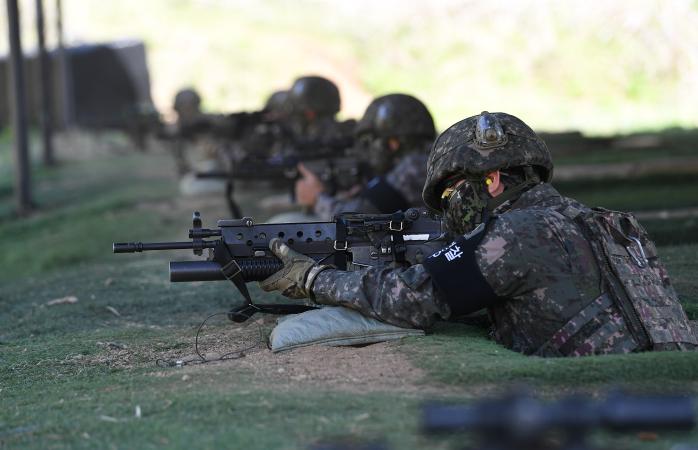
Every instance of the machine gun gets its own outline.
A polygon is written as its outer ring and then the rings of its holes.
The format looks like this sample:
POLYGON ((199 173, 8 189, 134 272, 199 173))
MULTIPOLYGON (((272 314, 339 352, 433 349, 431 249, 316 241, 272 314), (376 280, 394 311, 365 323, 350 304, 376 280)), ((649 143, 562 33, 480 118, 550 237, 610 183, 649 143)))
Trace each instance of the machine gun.
POLYGON ((636 431, 689 430, 695 426, 695 410, 691 397, 672 396, 638 397, 624 395, 620 393, 613 394, 602 401, 595 401, 579 396, 568 397, 552 403, 544 403, 521 390, 500 398, 480 401, 471 406, 426 404, 422 409, 422 427, 426 434, 463 432, 474 432, 478 438, 478 450, 544 450, 548 449, 575 450, 587 450, 591 448, 587 443, 589 433, 595 430, 604 430, 626 432, 636 431))
POLYGON ((351 148, 353 141, 352 136, 330 140, 307 140, 295 141, 290 149, 283 155, 277 155, 267 158, 259 158, 252 155, 242 160, 231 162, 231 169, 222 171, 198 172, 195 177, 202 179, 221 179, 226 181, 225 197, 229 209, 234 218, 242 217, 241 209, 235 199, 235 182, 258 181, 285 182, 293 199, 295 182, 300 176, 297 164, 302 163, 323 182, 328 193, 332 195, 369 181, 371 174, 371 170, 367 162, 358 158, 351 148))
POLYGON ((319 263, 330 263, 343 270, 354 270, 366 267, 384 267, 394 265, 409 265, 421 262, 445 244, 446 235, 440 218, 424 210, 413 208, 403 212, 376 215, 366 214, 344 213, 337 216, 333 222, 288 223, 276 224, 255 224, 251 217, 234 220, 218 220, 218 228, 210 229, 202 228, 202 219, 198 212, 193 213, 193 227, 188 231, 191 241, 154 243, 113 243, 113 253, 129 253, 156 250, 192 249, 195 255, 202 255, 204 249, 211 249, 208 261, 174 261, 169 264, 170 282, 182 282, 228 280, 234 284, 244 297, 245 303, 229 312, 229 319, 241 323, 257 311, 278 314, 301 312, 313 308, 302 305, 265 305, 253 303, 245 283, 263 280, 282 268, 282 262, 269 251, 269 241, 278 236, 293 249, 314 259, 319 263), (225 246, 234 259, 224 267, 214 260, 216 251, 226 251, 218 246, 225 246))

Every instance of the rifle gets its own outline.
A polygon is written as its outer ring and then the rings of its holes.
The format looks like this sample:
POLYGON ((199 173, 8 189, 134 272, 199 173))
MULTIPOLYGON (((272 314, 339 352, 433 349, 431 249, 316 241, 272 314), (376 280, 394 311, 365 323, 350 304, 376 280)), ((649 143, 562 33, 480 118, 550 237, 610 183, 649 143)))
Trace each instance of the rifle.
POLYGON ((234 197, 236 181, 284 181, 288 186, 293 199, 295 182, 300 176, 297 166, 301 162, 322 181, 330 195, 334 195, 338 192, 350 189, 354 186, 362 184, 369 180, 372 172, 368 163, 357 156, 352 147, 353 138, 346 137, 330 140, 315 141, 303 140, 294 142, 291 149, 284 154, 266 158, 256 158, 252 155, 231 164, 231 170, 202 172, 197 173, 196 177, 202 179, 221 179, 226 181, 225 198, 232 216, 241 218, 242 212, 234 197))
POLYGON ((113 253, 129 253, 158 250, 192 249, 195 255, 202 255, 204 249, 209 249, 210 255, 208 261, 172 261, 169 265, 170 282, 184 282, 230 280, 244 297, 246 303, 228 312, 228 318, 236 322, 243 322, 256 312, 279 314, 295 313, 314 308, 303 305, 263 305, 253 303, 245 283, 263 280, 282 268, 282 263, 269 249, 269 241, 275 237, 281 238, 293 249, 314 259, 319 263, 328 262, 343 270, 355 270, 367 267, 383 267, 420 263, 446 243, 446 235, 440 218, 424 210, 412 208, 404 212, 399 211, 393 214, 370 214, 342 213, 331 222, 285 223, 279 224, 255 224, 252 218, 218 220, 218 227, 213 229, 202 228, 202 220, 199 212, 194 212, 192 228, 188 231, 191 241, 152 243, 113 243, 113 253), (234 259, 224 267, 214 260, 216 251, 226 251, 218 246, 225 246, 234 259), (210 241, 205 238, 219 238, 210 241))
POLYGON ((544 403, 523 391, 517 391, 500 398, 479 401, 471 406, 427 404, 422 407, 422 429, 428 434, 468 431, 475 433, 479 439, 477 449, 500 450, 530 450, 534 449, 589 450, 586 442, 591 431, 606 430, 626 432, 656 430, 691 430, 695 425, 695 413, 692 398, 683 396, 654 396, 638 397, 615 393, 601 401, 591 400, 587 397, 571 396, 552 403, 544 403), (553 436, 561 440, 556 443, 549 442, 553 436))

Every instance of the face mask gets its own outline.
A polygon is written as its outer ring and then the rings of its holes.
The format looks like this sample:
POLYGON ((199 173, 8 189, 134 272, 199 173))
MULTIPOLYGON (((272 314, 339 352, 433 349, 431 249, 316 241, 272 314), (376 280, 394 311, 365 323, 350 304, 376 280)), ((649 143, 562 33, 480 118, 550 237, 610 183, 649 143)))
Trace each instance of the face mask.
POLYGON ((362 135, 357 140, 357 144, 356 145, 360 154, 365 157, 370 167, 375 174, 384 174, 392 168, 393 164, 393 156, 388 147, 386 139, 377 137, 370 135, 362 135))
POLYGON ((488 194, 484 180, 481 181, 467 180, 451 191, 447 189, 442 197, 442 208, 444 212, 445 224, 446 228, 453 233, 458 234, 467 234, 474 230, 483 220, 484 212, 487 205, 488 194))

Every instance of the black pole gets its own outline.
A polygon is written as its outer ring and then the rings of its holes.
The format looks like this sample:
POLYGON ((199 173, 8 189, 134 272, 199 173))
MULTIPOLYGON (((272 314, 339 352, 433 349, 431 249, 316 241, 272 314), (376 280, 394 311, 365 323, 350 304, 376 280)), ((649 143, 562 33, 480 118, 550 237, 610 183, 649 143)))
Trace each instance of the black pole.
POLYGON ((57 71, 59 91, 60 117, 60 125, 62 129, 68 128, 72 123, 72 98, 70 93, 67 57, 64 45, 63 15, 62 0, 56 0, 56 21, 57 43, 57 71))
POLYGON ((55 162, 52 141, 52 118, 53 96, 51 78, 51 71, 49 57, 46 50, 45 35, 45 26, 43 0, 36 0, 36 22, 38 42, 38 58, 40 78, 40 87, 39 91, 40 103, 40 116, 42 136, 43 158, 43 163, 48 166, 53 166, 55 162))
POLYGON ((10 48, 9 69, 9 92, 13 140, 15 172, 14 177, 16 204, 18 215, 26 215, 32 210, 30 173, 30 163, 28 143, 24 69, 23 57, 21 48, 19 10, 17 0, 6 0, 10 48))

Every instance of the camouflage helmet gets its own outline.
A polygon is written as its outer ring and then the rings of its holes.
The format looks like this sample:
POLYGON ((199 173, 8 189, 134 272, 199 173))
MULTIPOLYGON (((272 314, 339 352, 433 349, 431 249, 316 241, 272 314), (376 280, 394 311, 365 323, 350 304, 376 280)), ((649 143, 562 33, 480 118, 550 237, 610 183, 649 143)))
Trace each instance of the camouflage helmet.
POLYGON ((543 181, 549 182, 552 177, 553 166, 551 156, 545 143, 530 127, 517 117, 501 112, 489 113, 485 111, 478 115, 467 118, 456 123, 439 135, 431 151, 427 166, 427 177, 423 191, 423 201, 432 209, 439 210, 441 194, 447 180, 455 175, 473 176, 480 177, 497 170, 529 166, 537 168, 543 181))
POLYGON ((174 103, 173 107, 175 111, 179 112, 189 108, 198 110, 200 106, 201 102, 201 98, 197 92, 197 91, 192 88, 187 88, 179 90, 175 96, 174 103))
POLYGON ((291 107, 296 111, 310 110, 320 114, 335 115, 340 109, 340 97, 338 88, 333 82, 325 78, 318 76, 307 76, 296 79, 291 88, 288 95, 291 107))
POLYGON ((433 140, 436 134, 433 118, 424 104, 415 97, 404 94, 391 94, 376 98, 370 103, 356 128, 356 135, 370 132, 381 137, 398 137, 407 136, 422 137, 433 140))

